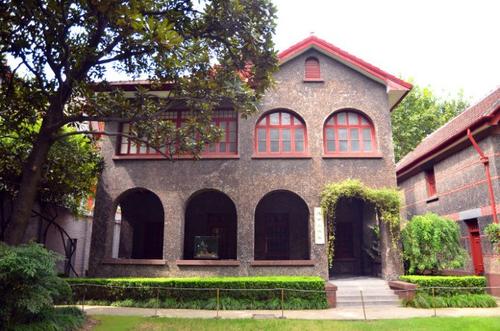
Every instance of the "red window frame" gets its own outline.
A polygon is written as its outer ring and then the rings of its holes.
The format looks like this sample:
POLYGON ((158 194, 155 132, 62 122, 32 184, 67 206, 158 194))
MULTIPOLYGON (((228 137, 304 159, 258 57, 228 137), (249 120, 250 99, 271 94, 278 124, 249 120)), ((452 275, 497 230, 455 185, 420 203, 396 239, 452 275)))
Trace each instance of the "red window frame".
POLYGON ((350 110, 345 110, 343 111, 336 112, 328 117, 324 124, 323 135, 324 151, 325 155, 365 155, 376 154, 378 150, 374 127, 370 119, 366 116, 356 111, 350 110), (366 128, 370 130, 370 134, 371 150, 365 150, 365 145, 368 140, 364 139, 363 132, 366 128), (346 139, 340 139, 339 130, 346 130, 346 139), (353 130, 357 130, 358 134, 357 139, 353 139, 352 134, 353 130), (357 123, 350 123, 350 116, 355 116, 357 123), (340 146, 342 142, 346 142, 346 150, 341 150, 340 146), (329 139, 328 131, 334 133, 333 139, 329 139), (353 142, 358 141, 358 149, 353 148, 353 142), (345 122, 340 122, 339 118, 342 114, 345 118, 345 122), (329 142, 333 142, 334 146, 334 150, 331 151, 329 142))
MULTIPOLYGON (((238 154, 238 120, 237 113, 232 110, 225 109, 215 110, 212 119, 212 124, 218 127, 225 126, 225 130, 219 140, 212 144, 213 150, 208 144, 200 155, 215 156, 232 156, 238 154), (231 152, 230 144, 234 144, 234 148, 231 152)), ((161 155, 157 150, 150 148, 147 144, 135 143, 127 137, 121 136, 119 140, 118 149, 118 155, 143 156, 161 155)), ((174 122, 177 128, 182 127, 182 124, 188 120, 190 113, 188 110, 174 110, 166 112, 166 120, 174 122)), ((120 132, 124 132, 130 124, 126 123, 121 125, 120 132)))
POLYGON ((314 57, 310 57, 305 60, 304 71, 304 79, 307 80, 320 80, 321 78, 321 74, 320 63, 318 59, 314 57))
POLYGON ((427 195, 428 197, 432 197, 436 195, 437 194, 436 183, 435 177, 434 168, 430 168, 425 170, 425 179, 426 183, 427 195))
POLYGON ((303 120, 297 115, 291 112, 281 110, 267 113, 258 119, 254 134, 255 140, 254 150, 256 156, 275 156, 298 157, 307 155, 308 149, 307 129, 303 120), (271 130, 278 130, 278 140, 273 140, 274 142, 278 141, 278 151, 271 151, 271 130), (303 146, 302 151, 297 151, 297 139, 296 135, 297 129, 301 129, 303 133, 303 146), (259 140, 259 130, 265 130, 265 137, 266 151, 259 151, 259 141, 265 141, 263 140, 259 140), (289 130, 290 140, 290 151, 284 151, 284 142, 288 142, 288 140, 284 140, 283 133, 285 130, 289 130), (274 114, 278 114, 278 124, 271 123, 271 118, 274 114), (284 113, 289 117, 289 124, 283 124, 284 113))

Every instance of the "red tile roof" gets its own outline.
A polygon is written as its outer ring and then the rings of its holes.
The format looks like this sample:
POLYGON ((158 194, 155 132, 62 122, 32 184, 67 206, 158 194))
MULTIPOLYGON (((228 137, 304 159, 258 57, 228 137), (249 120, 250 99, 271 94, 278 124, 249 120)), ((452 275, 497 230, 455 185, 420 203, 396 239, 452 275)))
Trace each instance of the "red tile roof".
POLYGON ((354 66, 358 69, 383 81, 386 85, 394 88, 410 90, 412 88, 412 84, 404 81, 380 69, 349 53, 322 39, 315 36, 311 36, 282 51, 278 55, 281 64, 301 54, 305 51, 311 48, 316 48, 335 58, 354 66))
POLYGON ((456 139, 464 137, 468 128, 473 128, 486 122, 494 117, 500 110, 500 88, 498 88, 476 104, 470 107, 452 119, 447 123, 428 136, 411 152, 398 162, 396 169, 398 176, 402 174, 423 159, 431 157, 448 146, 456 139))

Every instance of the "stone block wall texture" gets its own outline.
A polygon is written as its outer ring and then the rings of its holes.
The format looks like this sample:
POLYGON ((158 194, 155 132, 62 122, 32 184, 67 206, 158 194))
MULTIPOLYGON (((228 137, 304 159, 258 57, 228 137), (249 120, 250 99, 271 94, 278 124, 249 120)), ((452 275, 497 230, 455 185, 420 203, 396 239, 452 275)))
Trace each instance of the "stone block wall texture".
MULTIPOLYGON (((389 106, 385 87, 348 67, 314 50, 310 50, 283 65, 275 75, 276 85, 265 96, 261 102, 258 113, 251 117, 238 120, 238 143, 239 159, 203 160, 113 160, 117 143, 114 137, 104 138, 102 149, 105 160, 105 168, 98 187, 94 217, 90 271, 92 276, 114 276, 131 275, 154 276, 247 275, 317 275, 328 278, 326 246, 314 244, 313 208, 320 205, 320 194, 325 184, 355 177, 371 187, 395 187, 396 183, 389 106), (314 266, 290 267, 261 267, 251 266, 254 250, 254 219, 255 209, 260 199, 273 190, 288 190, 300 196, 309 208, 309 231, 310 259, 314 261, 314 266), (237 210, 237 257, 241 266, 230 267, 178 266, 175 261, 183 258, 184 217, 187 200, 195 193, 205 189, 215 189, 224 193, 234 202, 237 210), (103 259, 111 257, 112 235, 112 225, 118 197, 127 189, 142 187, 155 193, 161 201, 165 212, 164 241, 164 257, 166 264, 162 266, 117 265, 103 264, 103 259), (307 129, 309 158, 293 159, 252 159, 254 151, 254 128, 260 116, 273 109, 288 109, 299 115, 306 122, 307 129), (355 158, 351 159, 323 158, 323 124, 332 113, 343 108, 353 108, 362 111, 373 121, 376 132, 376 139, 381 158, 355 158), (305 59, 313 54, 320 60, 323 82, 311 83, 303 81, 305 59)), ((384 269, 387 274, 396 274, 401 267, 391 261, 384 269)), ((114 125, 108 125, 105 130, 114 131, 118 128, 114 125)))
MULTIPOLYGON (((445 157, 441 158, 433 164, 437 191, 437 199, 428 200, 427 196, 425 176, 424 172, 425 166, 413 172, 410 177, 399 180, 398 187, 404 191, 405 201, 404 214, 408 220, 413 216, 430 212, 449 216, 457 221, 461 229, 462 243, 469 253, 469 260, 464 270, 455 270, 460 273, 475 273, 471 258, 469 236, 469 232, 465 221, 469 219, 477 219, 481 237, 485 274, 490 280, 490 286, 500 286, 500 255, 493 250, 490 243, 484 235, 484 228, 494 220, 491 214, 491 206, 484 166, 479 159, 479 155, 467 140, 445 157)), ((489 157, 490 173, 492 180, 498 214, 500 210, 500 131, 496 128, 492 128, 480 135, 478 143, 485 155, 489 157)))

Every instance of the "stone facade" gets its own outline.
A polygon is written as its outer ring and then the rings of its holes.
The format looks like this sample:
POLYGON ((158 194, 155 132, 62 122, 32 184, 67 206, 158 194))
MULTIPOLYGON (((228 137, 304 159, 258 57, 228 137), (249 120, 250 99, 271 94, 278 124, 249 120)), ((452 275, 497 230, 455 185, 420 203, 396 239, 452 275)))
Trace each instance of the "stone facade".
MULTIPOLYGON (((326 244, 315 244, 313 210, 320 205, 320 194, 325 184, 355 177, 371 187, 396 187, 396 181, 387 86, 312 48, 282 65, 275 75, 276 84, 262 99, 258 113, 246 119, 238 118, 238 156, 232 159, 170 160, 121 159, 115 158, 117 142, 114 137, 103 137, 102 150, 105 160, 105 168, 98 186, 95 206, 90 267, 89 271, 91 276, 123 276, 127 275, 156 276, 244 275, 316 275, 328 279, 328 268, 326 244), (235 205, 237 214, 237 252, 235 261, 208 261, 195 266, 183 259, 184 231, 184 219, 188 202, 195 193, 210 189, 220 191, 227 195, 235 205), (309 248, 309 259, 302 261, 280 261, 258 264, 254 259, 255 214, 258 203, 265 196, 272 191, 289 191, 299 196, 308 207, 308 223, 307 236, 309 248), (112 259, 113 226, 118 199, 123 192, 137 187, 147 189, 158 196, 164 208, 164 230, 163 261, 139 261, 112 259), (344 158, 324 157, 323 148, 323 126, 327 118, 336 111, 345 108, 355 109, 366 115, 374 124, 378 152, 376 157, 348 157, 344 158), (284 109, 301 117, 307 128, 308 155, 297 158, 257 158, 254 154, 255 125, 262 114, 275 109, 284 109), (304 82, 304 61, 313 55, 321 62, 322 82, 304 82)), ((382 235, 383 256, 382 271, 384 277, 391 278, 401 272, 401 263, 387 241, 387 235, 382 235)), ((118 127, 110 123, 105 130, 115 131, 118 127)))

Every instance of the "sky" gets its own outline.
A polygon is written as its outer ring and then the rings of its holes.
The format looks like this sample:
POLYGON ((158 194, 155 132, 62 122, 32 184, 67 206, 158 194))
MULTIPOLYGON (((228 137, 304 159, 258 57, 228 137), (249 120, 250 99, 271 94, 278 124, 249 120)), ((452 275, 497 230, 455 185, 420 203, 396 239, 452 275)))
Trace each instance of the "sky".
POLYGON ((278 50, 283 50, 313 33, 317 36, 385 71, 405 79, 413 78, 414 82, 422 86, 430 85, 437 94, 444 97, 456 95, 460 88, 471 102, 477 101, 500 85, 500 0, 494 0, 433 0, 400 1, 390 0, 273 0, 278 10, 278 23, 274 41, 278 50))

